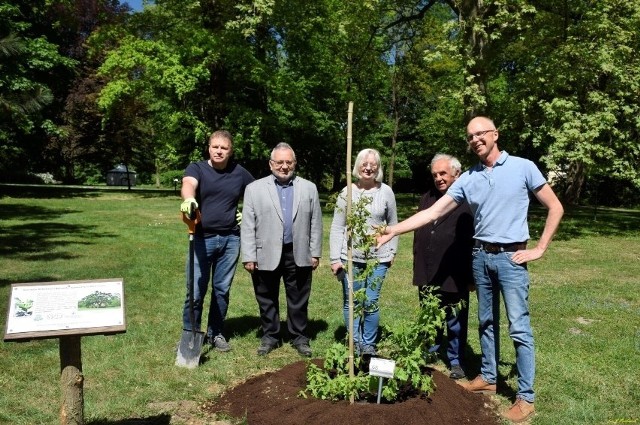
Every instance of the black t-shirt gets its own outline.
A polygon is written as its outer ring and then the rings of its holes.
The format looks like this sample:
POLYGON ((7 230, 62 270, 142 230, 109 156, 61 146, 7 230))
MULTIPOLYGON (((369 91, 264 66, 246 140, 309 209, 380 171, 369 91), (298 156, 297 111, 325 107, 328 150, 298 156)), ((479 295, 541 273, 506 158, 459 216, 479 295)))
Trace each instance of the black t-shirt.
POLYGON ((196 234, 206 236, 213 234, 224 234, 239 233, 239 228, 236 218, 237 206, 246 186, 254 180, 253 176, 239 164, 230 161, 224 170, 218 170, 209 165, 208 161, 200 161, 191 164, 186 168, 184 176, 194 177, 198 182, 195 199, 198 203, 201 215, 201 221, 196 228, 196 234))

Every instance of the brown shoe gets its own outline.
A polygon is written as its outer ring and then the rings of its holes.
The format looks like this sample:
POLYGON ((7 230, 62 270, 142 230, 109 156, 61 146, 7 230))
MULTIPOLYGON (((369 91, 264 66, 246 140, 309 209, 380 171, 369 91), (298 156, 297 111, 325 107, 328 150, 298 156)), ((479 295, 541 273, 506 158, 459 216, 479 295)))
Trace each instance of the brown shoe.
POLYGON ((475 379, 470 382, 466 383, 460 383, 461 386, 468 391, 476 393, 489 394, 496 394, 496 384, 491 384, 487 382, 483 379, 481 375, 478 375, 475 379))
POLYGON ((502 414, 502 417, 515 423, 520 423, 525 421, 534 415, 535 411, 534 403, 530 403, 518 397, 515 402, 508 411, 502 414))

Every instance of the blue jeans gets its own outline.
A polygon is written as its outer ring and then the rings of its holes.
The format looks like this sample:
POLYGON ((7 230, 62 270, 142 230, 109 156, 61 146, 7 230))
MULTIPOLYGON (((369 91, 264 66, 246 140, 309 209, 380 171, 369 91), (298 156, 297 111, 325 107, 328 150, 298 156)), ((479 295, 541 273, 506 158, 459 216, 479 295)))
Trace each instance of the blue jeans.
MULTIPOLYGON (((440 307, 446 309, 446 339, 442 328, 438 329, 437 335, 433 346, 429 347, 429 352, 434 353, 440 351, 440 346, 446 342, 446 347, 447 357, 450 366, 458 365, 464 368, 465 362, 465 353, 467 342, 468 327, 469 293, 465 292, 461 294, 438 291, 436 293, 440 299, 440 307), (465 306, 456 312, 451 306, 460 302, 461 300, 465 302, 465 306)), ((420 287, 419 294, 419 299, 422 300, 425 296, 424 291, 426 287, 420 287)))
MULTIPOLYGON (((366 288, 366 301, 364 304, 364 320, 354 314, 354 321, 353 325, 354 333, 353 337, 355 347, 368 346, 375 347, 380 317, 378 302, 383 281, 385 277, 390 264, 389 262, 379 263, 375 268, 371 276, 364 280, 355 280, 366 266, 365 264, 353 262, 353 273, 354 279, 353 288, 353 292, 357 291, 361 288, 366 288)), ((349 332, 349 296, 348 273, 343 280, 343 310, 345 325, 349 332)), ((355 310, 356 304, 353 305, 355 310)))
POLYGON ((511 261, 512 252, 488 253, 478 248, 473 249, 473 270, 478 302, 479 334, 482 353, 481 374, 484 380, 489 383, 495 383, 497 379, 497 365, 500 353, 499 339, 500 293, 502 294, 509 324, 509 334, 514 344, 516 355, 516 366, 518 374, 518 385, 517 396, 529 402, 534 402, 535 355, 533 334, 531 328, 528 298, 529 292, 529 277, 526 264, 517 264, 511 261))
MULTIPOLYGON (((207 336, 213 338, 223 332, 223 323, 227 313, 229 301, 229 293, 239 256, 240 248, 240 239, 239 235, 217 235, 205 238, 201 236, 194 236, 194 249, 195 253, 194 266, 194 303, 195 325, 196 330, 200 330, 204 301, 208 288, 209 282, 212 276, 212 298, 210 304, 207 325, 207 336)), ((188 291, 183 310, 183 329, 192 330, 189 315, 188 291)), ((187 260, 186 273, 190 274, 188 258, 187 260)))

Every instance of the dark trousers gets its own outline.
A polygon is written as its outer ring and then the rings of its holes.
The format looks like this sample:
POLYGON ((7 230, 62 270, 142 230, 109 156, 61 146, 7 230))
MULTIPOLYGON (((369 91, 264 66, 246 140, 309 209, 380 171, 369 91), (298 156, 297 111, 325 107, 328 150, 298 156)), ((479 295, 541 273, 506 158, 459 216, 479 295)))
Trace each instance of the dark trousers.
MULTIPOLYGON (((468 310, 469 296, 468 292, 463 294, 439 291, 437 293, 440 299, 440 306, 446 308, 446 322, 447 356, 450 366, 457 365, 464 367, 464 359, 467 342, 468 330, 468 310), (465 300, 465 306, 457 312, 449 306, 456 304, 461 300, 465 300)), ((435 352, 439 351, 440 347, 444 342, 444 333, 443 329, 439 329, 434 346, 429 348, 430 352, 435 352)), ((420 287, 419 294, 421 301, 424 295, 422 291, 424 287, 420 287)))
POLYGON ((281 278, 284 283, 287 305, 287 325, 292 344, 308 343, 309 339, 305 334, 308 321, 308 302, 311 290, 312 274, 312 267, 297 267, 294 260, 293 251, 287 247, 283 251, 279 266, 273 271, 266 271, 256 270, 252 275, 254 290, 259 307, 263 333, 262 342, 272 345, 278 343, 280 336, 279 292, 281 278))

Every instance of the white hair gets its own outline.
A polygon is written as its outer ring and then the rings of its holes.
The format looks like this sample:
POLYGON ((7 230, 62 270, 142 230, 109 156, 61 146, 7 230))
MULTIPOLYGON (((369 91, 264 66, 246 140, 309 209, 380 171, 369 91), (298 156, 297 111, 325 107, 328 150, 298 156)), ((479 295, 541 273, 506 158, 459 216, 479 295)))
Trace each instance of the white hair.
POLYGON ((284 142, 279 142, 273 149, 270 156, 270 159, 273 160, 275 152, 275 151, 280 150, 289 150, 292 152, 293 156, 293 160, 296 161, 296 158, 295 153, 291 146, 288 143, 284 142))
POLYGON ((437 161, 443 160, 447 160, 449 162, 450 166, 454 173, 453 175, 458 175, 462 172, 462 167, 460 161, 454 156, 447 154, 442 153, 438 153, 432 158, 430 165, 431 170, 437 161))
POLYGON ((360 179, 360 167, 365 159, 369 154, 373 155, 378 167, 376 175, 374 180, 379 183, 383 180, 383 168, 381 162, 381 158, 379 152, 374 149, 368 148, 360 151, 357 156, 353 167, 352 174, 355 179, 360 179))

